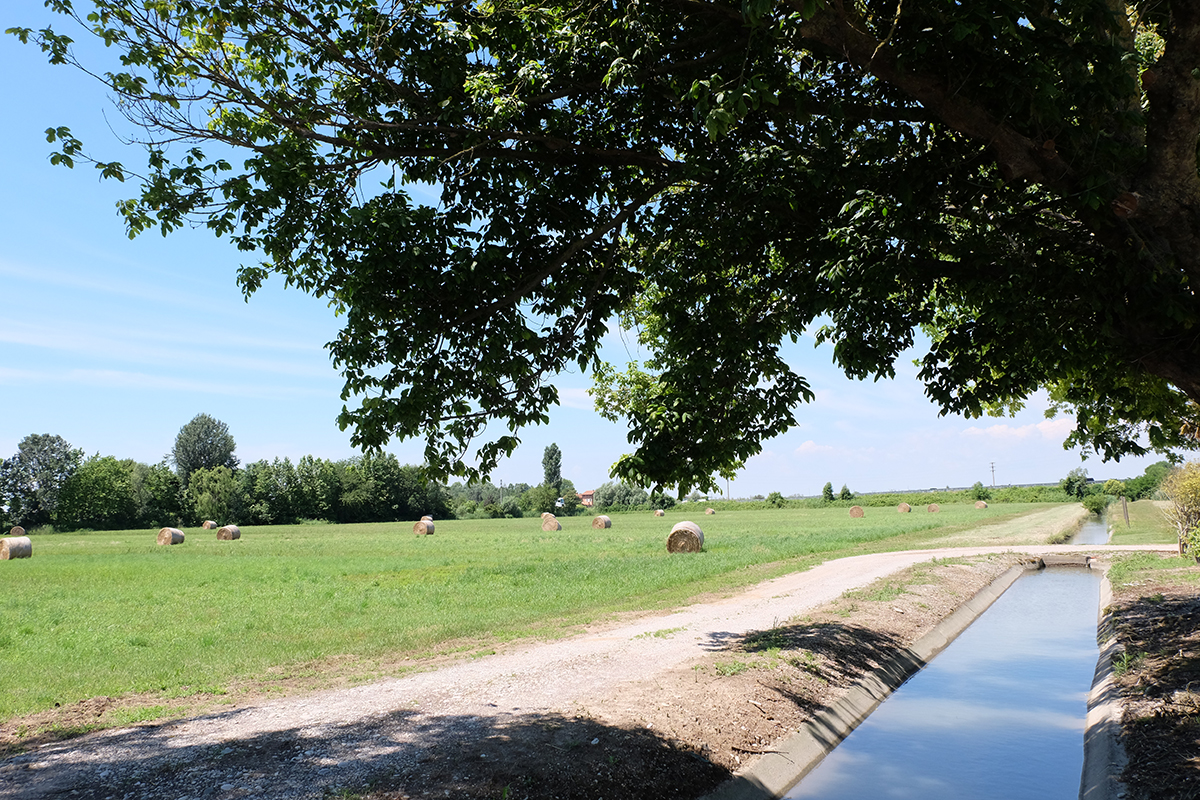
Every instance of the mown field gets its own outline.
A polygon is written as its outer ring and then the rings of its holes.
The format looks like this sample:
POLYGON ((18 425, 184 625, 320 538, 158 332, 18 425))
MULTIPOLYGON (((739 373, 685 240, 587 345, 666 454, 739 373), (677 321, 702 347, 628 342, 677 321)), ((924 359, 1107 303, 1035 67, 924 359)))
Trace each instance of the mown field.
POLYGON ((944 507, 940 514, 869 509, 865 519, 851 520, 845 509, 743 511, 689 516, 679 509, 662 518, 639 514, 616 515, 611 530, 592 530, 589 517, 564 518, 562 532, 542 533, 537 519, 438 521, 434 536, 413 536, 411 523, 246 527, 239 542, 216 541, 215 532, 189 528, 183 545, 157 546, 154 530, 34 536, 34 558, 0 562, 6 607, 0 632, 0 720, 92 697, 147 693, 169 698, 216 692, 246 681, 266 682, 306 669, 338 669, 360 680, 396 671, 398 656, 483 653, 497 643, 527 636, 556 636, 619 612, 673 607, 705 593, 726 591, 838 556, 871 551, 936 546, 943 538, 960 545, 971 530, 1019 530, 1018 517, 1057 509, 1051 504, 944 507), (668 555, 664 545, 671 525, 686 517, 700 523, 705 531, 704 553, 668 555))

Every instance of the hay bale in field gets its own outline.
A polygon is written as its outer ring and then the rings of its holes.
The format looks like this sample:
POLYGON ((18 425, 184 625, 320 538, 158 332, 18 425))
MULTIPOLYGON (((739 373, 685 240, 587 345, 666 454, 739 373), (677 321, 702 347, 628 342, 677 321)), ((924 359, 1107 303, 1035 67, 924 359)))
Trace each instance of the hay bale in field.
POLYGON ((240 539, 240 529, 235 525, 227 525, 218 529, 217 534, 217 539, 220 540, 230 541, 240 539))
POLYGON ((612 521, 610 517, 606 515, 597 515, 592 521, 592 527, 595 529, 606 529, 611 528, 612 521))
POLYGON ((550 512, 542 512, 541 517, 544 520, 549 517, 554 517, 554 515, 550 512))
POLYGON ((659 517, 661 517, 665 516, 665 511, 661 509, 658 509, 654 511, 654 516, 659 517))
POLYGON ((542 530, 548 532, 561 531, 562 527, 554 515, 548 514, 543 517, 541 527, 542 530))
POLYGON ((897 507, 897 511, 900 513, 907 513, 911 512, 911 507, 908 503, 901 502, 897 507))
POLYGON ((705 512, 703 512, 707 515, 712 515, 716 513, 714 509, 712 508, 706 508, 705 512))
POLYGON ((202 528, 207 530, 216 529, 220 526, 214 521, 210 520, 206 520, 202 522, 202 528))
POLYGON ((927 506, 927 511, 931 513, 937 513, 941 510, 937 503, 932 503, 927 506))
POLYGON ((30 538, 25 536, 18 536, 0 539, 0 560, 8 560, 22 558, 30 558, 32 555, 32 546, 30 538))
POLYGON ((160 529, 157 536, 157 543, 160 545, 176 545, 184 542, 185 538, 184 533, 180 530, 175 528, 165 527, 160 529))
POLYGON ((699 526, 689 521, 682 521, 674 525, 669 535, 667 543, 667 549, 669 553, 699 552, 703 549, 704 535, 699 526))
POLYGON ((975 504, 975 509, 984 509, 988 508, 988 504, 982 500, 978 500, 975 504))
POLYGON ((20 537, 25 536, 26 532, 24 528, 20 526, 14 526, 10 531, 10 536, 15 537, 20 537))
POLYGON ((420 518, 421 521, 432 522, 433 522, 433 518, 429 515, 425 515, 420 518))
POLYGON ((849 514, 851 518, 863 518, 865 514, 864 509, 860 506, 854 505, 849 510, 849 514))
POLYGON ((413 533, 417 535, 430 535, 435 533, 435 526, 432 520, 427 520, 423 519, 414 524, 413 529, 413 533))

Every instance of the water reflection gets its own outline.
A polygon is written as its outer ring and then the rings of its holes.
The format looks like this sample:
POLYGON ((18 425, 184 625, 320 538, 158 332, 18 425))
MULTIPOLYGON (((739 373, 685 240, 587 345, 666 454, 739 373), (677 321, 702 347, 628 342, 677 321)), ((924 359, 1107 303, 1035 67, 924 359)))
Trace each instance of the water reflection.
POLYGON ((905 684, 785 797, 789 798, 976 798, 1076 798, 1079 792, 1086 697, 1098 655, 1095 641, 1099 575, 1088 570, 1059 568, 1024 577, 927 667, 905 684))

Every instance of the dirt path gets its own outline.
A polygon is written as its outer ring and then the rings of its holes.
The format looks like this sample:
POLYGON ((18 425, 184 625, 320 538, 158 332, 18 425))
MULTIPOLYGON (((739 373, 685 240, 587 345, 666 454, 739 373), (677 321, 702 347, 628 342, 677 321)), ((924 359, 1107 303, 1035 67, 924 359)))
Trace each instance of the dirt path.
MULTIPOLYGON (((764 583, 738 595, 555 642, 539 644, 398 679, 286 699, 167 723, 109 731, 41 747, 0 763, 0 796, 17 800, 56 797, 89 798, 286 798, 353 797, 369 785, 439 787, 438 796, 454 796, 455 781, 484 766, 497 797, 520 797, 520 769, 505 773, 506 762, 542 751, 613 774, 617 786, 624 769, 632 779, 656 757, 652 748, 636 756, 598 747, 603 742, 658 736, 652 726, 641 730, 598 722, 591 709, 613 705, 613 698, 634 697, 650 704, 656 679, 757 632, 776 627, 881 578, 933 558, 1012 551, 1012 547, 973 547, 874 554, 841 559, 764 583), (444 780, 406 780, 423 772, 445 772, 444 780), (596 754, 609 751, 607 764, 596 754)), ((719 781, 729 767, 686 751, 668 736, 652 742, 666 760, 654 769, 687 771, 707 782, 719 781)), ((1020 546, 1022 552, 1038 554, 1116 549, 1063 546, 1020 546)), ((678 678, 670 695, 658 699, 665 708, 678 702, 678 678)), ((729 714, 758 713, 763 703, 749 700, 760 708, 729 710, 729 714)), ((687 796, 689 782, 681 781, 678 796, 687 796)), ((376 796, 408 797, 396 789, 376 796)), ((632 787, 626 797, 642 797, 632 787)))

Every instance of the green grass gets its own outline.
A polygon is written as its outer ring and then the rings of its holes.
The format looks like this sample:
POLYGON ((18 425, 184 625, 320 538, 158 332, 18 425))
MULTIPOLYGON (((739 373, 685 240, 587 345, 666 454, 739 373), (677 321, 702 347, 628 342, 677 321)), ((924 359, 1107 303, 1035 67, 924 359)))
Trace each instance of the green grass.
POLYGON ((189 530, 183 545, 156 546, 154 531, 34 535, 32 559, 0 562, 6 601, 5 627, 0 634, 0 673, 11 677, 0 691, 0 720, 94 696, 151 693, 165 699, 219 693, 238 683, 320 674, 327 659, 339 658, 336 669, 374 677, 381 661, 448 653, 470 655, 516 637, 561 635, 579 625, 622 611, 671 608, 705 593, 728 591, 838 556, 924 544, 977 527, 1049 506, 947 506, 938 514, 871 513, 865 520, 851 520, 844 509, 743 511, 696 518, 705 530, 705 552, 672 556, 664 550, 667 532, 684 515, 679 509, 664 517, 622 515, 608 531, 590 529, 590 517, 563 518, 563 532, 543 533, 535 520, 439 520, 434 536, 413 536, 410 524, 245 527, 240 542, 218 542, 211 531, 189 530))
POLYGON ((1140 500, 1128 505, 1130 525, 1126 526, 1121 506, 1119 501, 1109 506, 1107 516, 1112 532, 1111 543, 1115 545, 1126 545, 1176 543, 1178 539, 1176 533, 1157 506, 1150 500, 1140 500))

